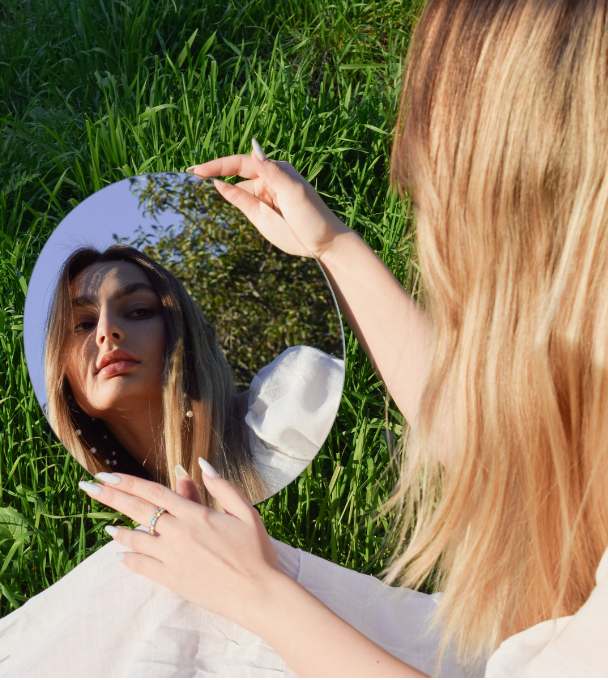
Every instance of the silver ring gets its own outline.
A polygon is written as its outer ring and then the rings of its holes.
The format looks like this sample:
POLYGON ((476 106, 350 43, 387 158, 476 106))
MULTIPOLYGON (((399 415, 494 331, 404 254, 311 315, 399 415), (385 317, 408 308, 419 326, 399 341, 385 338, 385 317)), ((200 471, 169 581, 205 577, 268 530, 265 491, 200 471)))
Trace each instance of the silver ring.
POLYGON ((158 519, 162 514, 166 512, 167 511, 163 508, 159 507, 149 523, 148 532, 149 534, 154 535, 155 533, 155 526, 158 519))

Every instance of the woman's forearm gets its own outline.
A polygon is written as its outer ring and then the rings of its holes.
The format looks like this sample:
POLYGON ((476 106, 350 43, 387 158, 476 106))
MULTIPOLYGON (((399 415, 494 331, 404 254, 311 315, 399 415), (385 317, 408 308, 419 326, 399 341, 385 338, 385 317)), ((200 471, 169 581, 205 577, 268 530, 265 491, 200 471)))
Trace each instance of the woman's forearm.
POLYGON ((279 573, 272 583, 272 589, 242 624, 269 643, 297 675, 307 677, 430 677, 388 653, 343 620, 294 580, 279 573))
POLYGON ((341 310, 350 326, 386 385, 390 394, 408 422, 414 423, 430 357, 429 352, 432 336, 432 322, 368 245, 352 230, 346 228, 336 236, 332 244, 319 259, 333 287, 341 310))

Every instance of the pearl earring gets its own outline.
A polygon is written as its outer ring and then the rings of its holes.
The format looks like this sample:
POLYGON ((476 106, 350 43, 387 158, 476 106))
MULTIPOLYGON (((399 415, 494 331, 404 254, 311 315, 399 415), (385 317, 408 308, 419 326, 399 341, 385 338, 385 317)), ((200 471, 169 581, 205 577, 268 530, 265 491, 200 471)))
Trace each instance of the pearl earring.
POLYGON ((186 417, 190 418, 194 417, 192 416, 194 415, 192 411, 187 411, 186 413, 186 417))

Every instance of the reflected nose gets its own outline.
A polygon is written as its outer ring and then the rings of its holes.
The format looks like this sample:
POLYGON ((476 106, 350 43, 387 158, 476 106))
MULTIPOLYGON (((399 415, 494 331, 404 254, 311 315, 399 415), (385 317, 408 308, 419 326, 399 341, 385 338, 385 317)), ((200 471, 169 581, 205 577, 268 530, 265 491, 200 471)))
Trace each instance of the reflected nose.
POLYGON ((119 319, 108 309, 102 309, 97 325, 97 334, 96 339, 98 346, 101 346, 108 341, 120 341, 124 339, 124 333, 119 323, 119 319))

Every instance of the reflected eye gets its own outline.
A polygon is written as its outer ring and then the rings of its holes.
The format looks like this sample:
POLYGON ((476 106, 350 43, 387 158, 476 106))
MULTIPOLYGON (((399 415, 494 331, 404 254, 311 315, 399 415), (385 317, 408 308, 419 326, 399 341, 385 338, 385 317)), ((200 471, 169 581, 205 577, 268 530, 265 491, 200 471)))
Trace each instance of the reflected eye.
POLYGON ((74 329, 75 333, 76 332, 88 330, 93 327, 95 326, 95 322, 89 321, 83 321, 76 325, 74 329))
POLYGON ((139 319, 144 318, 148 318, 154 314, 153 310, 147 307, 142 307, 134 310, 128 314, 128 318, 134 318, 139 319))

